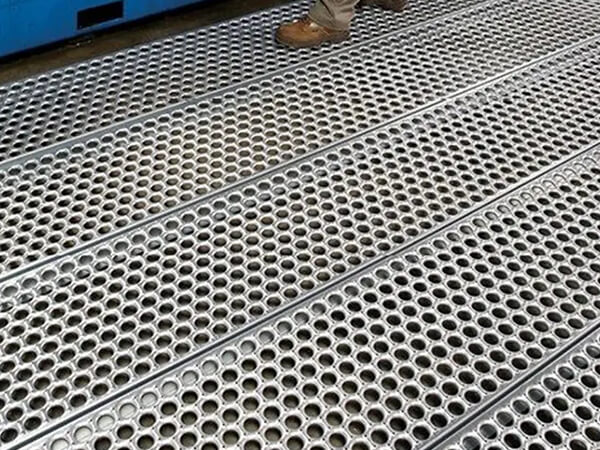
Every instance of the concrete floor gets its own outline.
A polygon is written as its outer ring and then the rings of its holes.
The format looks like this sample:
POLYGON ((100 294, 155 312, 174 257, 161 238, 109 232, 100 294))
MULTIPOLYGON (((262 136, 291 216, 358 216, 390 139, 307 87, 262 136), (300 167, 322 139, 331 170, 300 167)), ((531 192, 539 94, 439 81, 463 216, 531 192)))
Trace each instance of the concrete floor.
POLYGON ((36 74, 113 52, 142 43, 155 40, 225 20, 245 15, 253 12, 289 2, 289 0, 209 0, 209 1, 132 23, 122 25, 118 27, 40 49, 11 57, 0 62, 0 84, 32 76, 36 74))

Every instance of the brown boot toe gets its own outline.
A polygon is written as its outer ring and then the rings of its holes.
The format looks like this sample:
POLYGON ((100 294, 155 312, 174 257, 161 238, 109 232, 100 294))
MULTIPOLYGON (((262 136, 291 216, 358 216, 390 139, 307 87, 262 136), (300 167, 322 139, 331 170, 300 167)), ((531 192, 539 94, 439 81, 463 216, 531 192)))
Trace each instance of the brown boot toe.
POLYGON ((294 48, 315 47, 327 42, 340 42, 348 38, 349 34, 348 30, 333 30, 322 26, 312 21, 310 18, 307 17, 288 24, 281 25, 277 30, 275 36, 276 40, 280 43, 294 48))

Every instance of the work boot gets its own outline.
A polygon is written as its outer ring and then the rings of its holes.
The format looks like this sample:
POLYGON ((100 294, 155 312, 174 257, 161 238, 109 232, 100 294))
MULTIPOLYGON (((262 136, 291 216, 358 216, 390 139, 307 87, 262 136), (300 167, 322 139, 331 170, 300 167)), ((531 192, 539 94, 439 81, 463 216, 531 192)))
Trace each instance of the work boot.
POLYGON ((341 42, 349 37, 349 30, 335 30, 324 27, 312 21, 308 16, 294 22, 281 25, 277 30, 275 36, 277 41, 282 44, 295 48, 311 47, 315 47, 327 42, 341 42))
POLYGON ((406 0, 359 0, 359 7, 366 6, 377 6, 383 9, 392 11, 399 12, 403 11, 406 6, 406 0))

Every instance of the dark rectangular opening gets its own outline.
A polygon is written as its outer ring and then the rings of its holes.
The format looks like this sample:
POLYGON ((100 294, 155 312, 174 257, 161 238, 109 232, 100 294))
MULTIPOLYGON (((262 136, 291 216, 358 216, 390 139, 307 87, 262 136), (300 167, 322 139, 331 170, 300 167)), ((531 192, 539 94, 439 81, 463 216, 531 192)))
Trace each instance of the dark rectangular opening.
POLYGON ((112 20, 122 18, 124 9, 123 6, 123 0, 119 1, 113 2, 98 6, 89 8, 78 11, 77 16, 77 25, 78 29, 82 29, 103 23, 112 20))

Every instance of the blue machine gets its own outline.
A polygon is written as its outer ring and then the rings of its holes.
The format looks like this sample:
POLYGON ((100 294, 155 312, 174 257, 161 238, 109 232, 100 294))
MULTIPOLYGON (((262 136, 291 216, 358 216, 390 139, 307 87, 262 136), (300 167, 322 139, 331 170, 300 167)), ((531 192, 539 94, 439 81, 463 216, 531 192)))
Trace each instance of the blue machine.
POLYGON ((0 57, 46 44, 66 39, 126 22, 198 2, 200 0, 0 0, 0 57))

